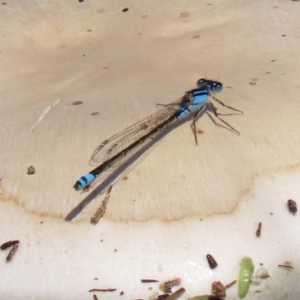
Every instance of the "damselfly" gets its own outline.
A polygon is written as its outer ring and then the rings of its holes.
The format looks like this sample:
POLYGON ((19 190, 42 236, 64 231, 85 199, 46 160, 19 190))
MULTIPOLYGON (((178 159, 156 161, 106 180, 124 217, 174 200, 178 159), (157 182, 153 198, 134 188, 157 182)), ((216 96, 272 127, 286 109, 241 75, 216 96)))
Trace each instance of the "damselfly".
POLYGON ((210 98, 214 100, 218 103, 242 115, 243 112, 232 107, 228 106, 213 96, 216 93, 222 92, 223 87, 221 82, 204 79, 198 79, 197 84, 198 88, 189 91, 181 98, 168 104, 157 104, 164 108, 147 117, 106 140, 95 150, 90 159, 90 166, 98 166, 84 176, 77 180, 74 186, 75 191, 81 190, 92 184, 102 173, 127 161, 143 146, 148 143, 162 131, 169 127, 171 123, 183 119, 193 118, 192 124, 192 128, 196 144, 197 144, 196 121, 201 115, 204 112, 212 111, 214 115, 226 126, 219 124, 212 119, 216 125, 227 128, 239 136, 240 133, 220 117, 225 115, 217 112, 217 109, 210 100, 210 98))

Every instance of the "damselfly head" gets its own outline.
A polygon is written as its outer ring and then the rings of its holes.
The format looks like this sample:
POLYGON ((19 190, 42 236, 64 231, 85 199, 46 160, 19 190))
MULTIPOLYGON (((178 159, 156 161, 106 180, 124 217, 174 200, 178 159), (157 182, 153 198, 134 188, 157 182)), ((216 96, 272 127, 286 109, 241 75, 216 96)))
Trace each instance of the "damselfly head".
POLYGON ((223 86, 221 82, 214 81, 210 81, 212 82, 210 83, 212 91, 218 92, 218 93, 222 91, 223 90, 223 86))
POLYGON ((218 93, 222 91, 223 89, 222 83, 217 81, 207 80, 209 79, 206 79, 202 78, 198 80, 197 83, 198 88, 202 88, 206 86, 210 91, 214 92, 218 92, 218 93))
POLYGON ((198 80, 197 83, 198 88, 201 88, 202 87, 209 82, 209 80, 202 78, 198 80))

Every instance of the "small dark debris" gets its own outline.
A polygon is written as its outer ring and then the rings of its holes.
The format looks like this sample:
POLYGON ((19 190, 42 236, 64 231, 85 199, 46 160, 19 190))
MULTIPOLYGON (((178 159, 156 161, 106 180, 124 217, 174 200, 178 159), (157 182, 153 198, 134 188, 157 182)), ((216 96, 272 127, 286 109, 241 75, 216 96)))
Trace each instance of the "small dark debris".
POLYGON ((290 269, 294 269, 291 265, 287 264, 279 264, 278 267, 280 267, 290 269))
POLYGON ((35 168, 33 166, 29 166, 27 170, 27 174, 30 175, 36 174, 35 173, 35 168))
POLYGON ((259 222, 258 227, 256 231, 256 236, 259 237, 260 237, 261 233, 261 230, 262 224, 263 223, 259 222))
POLYGON ((113 292, 117 290, 118 289, 109 288, 107 289, 92 289, 88 291, 90 292, 113 292))
POLYGON ((196 39, 200 37, 200 35, 195 35, 191 38, 196 39))
MULTIPOLYGON (((90 222, 95 225, 96 225, 103 216, 106 210, 107 205, 109 200, 111 191, 113 186, 111 185, 108 189, 105 196, 104 200, 102 202, 101 206, 97 209, 96 213, 92 216, 90 222)), ((116 248, 115 251, 116 253, 116 248)))
POLYGON ((14 240, 6 242, 1 245, 1 250, 4 250, 20 242, 18 241, 20 240, 14 240))
POLYGON ((80 3, 85 1, 83 0, 78 0, 80 3))
POLYGON ((280 36, 285 37, 287 36, 284 34, 280 36))
POLYGON ((92 32, 92 29, 88 29, 87 32, 92 32))
POLYGON ((98 300, 98 298, 96 294, 93 294, 93 298, 94 300, 98 300))
POLYGON ((213 296, 222 297, 226 297, 226 293, 224 285, 219 281, 217 281, 212 283, 212 294, 213 296))
POLYGON ((297 205, 296 201, 295 201, 291 199, 290 198, 287 202, 288 208, 291 213, 296 213, 297 211, 297 205))
POLYGON ((271 62, 276 62, 276 60, 271 60, 271 62))
POLYGON ((249 82, 250 85, 256 85, 256 82, 249 82))
POLYGON ((94 116, 98 115, 100 113, 96 112, 92 112, 91 115, 94 116))
POLYGON ((144 283, 151 283, 160 282, 158 280, 154 279, 141 279, 141 282, 144 283))
POLYGON ((129 177, 128 176, 124 176, 122 179, 122 180, 127 181, 129 177))
POLYGON ((181 283, 181 279, 180 278, 176 278, 171 280, 163 282, 159 285, 159 288, 165 293, 170 293, 172 288, 173 287, 180 284, 181 283))
POLYGON ((169 295, 170 296, 165 299, 167 300, 174 300, 179 298, 185 291, 185 289, 183 288, 181 288, 179 289, 173 293, 169 295))
POLYGON ((114 252, 117 252, 117 249, 114 249, 114 252))
POLYGON ((123 12, 127 12, 129 9, 130 8, 125 8, 121 11, 123 12))
POLYGON ((206 257, 209 265, 211 269, 213 269, 217 267, 218 265, 216 261, 215 260, 212 255, 208 254, 207 253, 206 257))
POLYGON ((271 74, 271 72, 267 71, 266 74, 271 74))
POLYGON ((80 105, 84 102, 82 101, 76 101, 71 104, 77 106, 75 105, 80 105))
POLYGON ((15 244, 14 244, 7 257, 6 260, 8 262, 11 260, 17 250, 19 246, 19 242, 15 244))
POLYGON ((94 278, 94 280, 98 280, 98 278, 94 278))
POLYGON ((235 280, 233 281, 223 287, 226 289, 227 289, 234 285, 237 281, 238 280, 235 280))
POLYGON ((158 295, 156 298, 156 300, 164 300, 168 298, 169 296, 169 294, 160 294, 162 295, 158 295))
POLYGON ((4 2, 0 4, 5 5, 8 3, 4 2))
POLYGON ((124 291, 121 291, 120 294, 121 296, 124 295, 124 291))

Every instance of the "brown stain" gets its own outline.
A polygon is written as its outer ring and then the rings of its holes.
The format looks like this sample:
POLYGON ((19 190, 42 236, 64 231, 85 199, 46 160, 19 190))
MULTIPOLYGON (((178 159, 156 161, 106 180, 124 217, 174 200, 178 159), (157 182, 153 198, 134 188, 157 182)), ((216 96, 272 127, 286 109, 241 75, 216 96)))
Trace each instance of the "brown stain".
POLYGON ((145 19, 149 17, 150 16, 146 14, 144 15, 140 18, 145 19))
MULTIPOLYGON (((201 214, 201 220, 204 216, 207 220, 207 218, 213 217, 221 215, 231 215, 237 211, 240 203, 244 197, 251 195, 256 179, 263 177, 272 175, 277 174, 283 172, 292 171, 300 169, 300 164, 296 164, 285 167, 279 167, 273 170, 266 170, 260 173, 255 173, 251 176, 252 180, 248 188, 237 193, 236 200, 235 204, 225 210, 227 211, 215 211, 211 213, 207 213, 203 216, 201 214)), ((127 218, 124 215, 124 211, 117 214, 119 215, 111 215, 105 214, 103 217, 112 222, 126 224, 134 222, 139 223, 144 223, 151 221, 155 219, 167 224, 184 220, 190 218, 199 218, 199 214, 191 210, 190 212, 184 213, 180 216, 176 217, 170 217, 169 212, 162 218, 161 213, 149 216, 146 220, 142 220, 134 218, 127 218), (121 220, 120 216, 123 218, 121 220)), ((30 215, 45 219, 45 218, 49 218, 54 219, 60 221, 64 221, 65 217, 70 211, 66 211, 64 215, 56 213, 52 211, 46 212, 39 212, 38 209, 30 209, 26 207, 26 202, 21 202, 20 199, 13 196, 8 192, 4 190, 2 184, 0 186, 0 193, 1 197, 0 201, 5 202, 10 202, 12 203, 21 209, 26 213, 30 215)), ((90 217, 91 212, 88 207, 84 209, 88 211, 83 218, 81 214, 70 223, 82 224, 80 223, 87 223, 90 217)), ((103 196, 101 196, 93 200, 99 202, 103 196)), ((71 206, 69 210, 73 209, 71 206)), ((270 214, 273 215, 272 211, 270 214)))
POLYGON ((12 203, 23 210, 25 213, 39 217, 55 219, 59 220, 63 220, 64 218, 64 216, 60 214, 58 214, 51 212, 39 212, 36 210, 30 209, 26 207, 26 202, 21 203, 19 199, 11 195, 4 191, 3 187, 1 187, 1 199, 0 201, 5 202, 10 202, 12 203))
POLYGON ((200 35, 194 35, 192 38, 192 39, 196 39, 200 37, 200 35))

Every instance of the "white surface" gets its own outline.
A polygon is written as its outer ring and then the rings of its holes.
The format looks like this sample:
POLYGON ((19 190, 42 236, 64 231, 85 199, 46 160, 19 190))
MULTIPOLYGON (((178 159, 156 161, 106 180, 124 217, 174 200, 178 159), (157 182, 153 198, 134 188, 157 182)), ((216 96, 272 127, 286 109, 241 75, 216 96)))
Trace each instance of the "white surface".
MULTIPOLYGON (((0 7, 1 42, 0 101, 1 115, 0 150, 2 161, 0 168, 1 186, 1 200, 0 243, 13 239, 21 239, 20 248, 10 263, 5 263, 6 251, 1 251, 0 278, 0 299, 92 299, 89 288, 118 288, 118 293, 99 295, 99 299, 146 299, 158 289, 156 284, 150 292, 148 285, 140 283, 141 278, 169 279, 179 276, 186 291, 182 298, 209 293, 211 283, 216 280, 228 283, 237 277, 240 259, 244 256, 251 256, 257 269, 262 262, 271 277, 250 288, 247 299, 299 299, 299 215, 293 216, 286 209, 286 199, 300 200, 299 177, 299 83, 300 5, 296 2, 214 2, 174 1, 170 4, 157 1, 117 3, 88 1, 82 3, 74 2, 23 1, 9 1, 0 7), (205 115, 196 126, 204 132, 199 137, 199 146, 195 147, 189 124, 185 124, 171 133, 123 180, 114 186, 105 216, 96 227, 89 224, 89 219, 103 199, 97 198, 71 223, 64 222, 64 218, 84 197, 71 188, 77 178, 89 170, 88 159, 95 147, 106 138, 156 110, 155 104, 169 102, 183 95, 184 91, 195 87, 195 82, 205 75, 209 78, 222 80, 225 88, 219 98, 227 104, 243 110, 245 115, 225 118, 242 133, 240 137, 214 126, 205 115), (212 254, 220 264, 216 270, 210 270, 205 259, 207 253, 212 254), (295 269, 291 271, 280 269, 276 265, 290 261, 295 269), (256 238, 255 232, 259 220, 262 224, 262 237, 256 238), (30 164, 36 168, 36 175, 28 176, 26 172, 30 164), (71 104, 80 100, 84 103, 76 107, 71 104), (123 289, 125 296, 118 296, 123 289), (128 6, 129 12, 121 11, 128 6)), ((237 299, 237 285, 228 290, 229 299, 237 299)))

